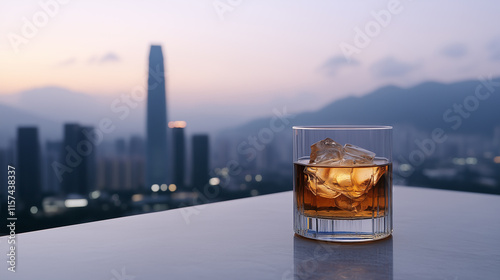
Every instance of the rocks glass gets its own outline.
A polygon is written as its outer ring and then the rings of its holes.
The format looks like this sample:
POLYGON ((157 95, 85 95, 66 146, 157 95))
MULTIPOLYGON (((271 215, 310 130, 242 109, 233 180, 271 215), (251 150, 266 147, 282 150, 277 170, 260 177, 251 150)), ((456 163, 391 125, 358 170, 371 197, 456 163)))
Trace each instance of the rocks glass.
POLYGON ((392 127, 388 126, 294 126, 293 130, 294 190, 294 230, 296 234, 309 238, 328 241, 349 242, 367 241, 380 239, 390 236, 393 230, 392 221, 392 127))

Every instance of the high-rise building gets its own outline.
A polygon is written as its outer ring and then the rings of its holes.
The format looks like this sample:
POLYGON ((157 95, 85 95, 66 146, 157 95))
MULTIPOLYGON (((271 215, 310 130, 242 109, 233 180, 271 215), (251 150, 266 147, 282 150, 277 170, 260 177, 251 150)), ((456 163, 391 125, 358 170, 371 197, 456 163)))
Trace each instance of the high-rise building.
POLYGON ((173 182, 177 187, 178 190, 183 190, 185 186, 185 165, 186 167, 185 159, 186 155, 185 142, 185 137, 184 130, 186 126, 186 122, 182 121, 169 122, 169 127, 172 128, 173 142, 173 157, 174 161, 173 166, 173 182))
POLYGON ((77 194, 86 195, 91 191, 95 189, 96 168, 95 159, 95 152, 96 148, 85 136, 86 134, 90 134, 93 129, 92 127, 83 127, 77 124, 64 124, 64 142, 61 157, 61 162, 71 169, 71 172, 66 172, 61 175, 62 180, 61 182, 62 192, 65 194, 77 194))
POLYGON ((147 153, 146 157, 147 163, 146 173, 147 171, 146 186, 148 189, 154 184, 162 185, 163 184, 168 184, 168 169, 167 146, 167 121, 166 98, 166 88, 164 62, 161 46, 156 45, 152 45, 150 50, 149 61, 148 84, 147 119, 147 153))
POLYGON ((145 182, 145 162, 144 157, 145 153, 144 140, 139 136, 132 136, 130 139, 129 146, 130 168, 130 182, 131 188, 135 190, 139 189, 144 188, 145 182))
POLYGON ((205 186, 208 182, 209 178, 209 139, 208 135, 201 134, 199 135, 194 135, 192 138, 192 186, 196 188, 201 188, 205 186))
POLYGON ((81 180, 81 184, 80 193, 86 195, 90 192, 96 190, 96 151, 97 147, 90 142, 85 136, 93 133, 94 128, 90 126, 83 126, 80 130, 81 143, 77 146, 78 150, 82 157, 82 173, 80 176, 81 180), (84 145, 89 147, 90 151, 87 151, 84 145))
POLYGON ((45 145, 44 158, 45 163, 43 167, 44 169, 43 173, 45 186, 44 187, 44 191, 53 194, 59 193, 60 189, 60 183, 58 179, 56 174, 52 168, 52 163, 60 159, 60 155, 62 148, 62 143, 55 141, 47 141, 45 145))
POLYGON ((41 186, 40 153, 40 149, 38 135, 38 129, 35 127, 19 127, 17 133, 17 153, 16 176, 17 181, 16 194, 18 194, 18 199, 23 203, 26 210, 33 206, 37 206, 41 204, 41 186))

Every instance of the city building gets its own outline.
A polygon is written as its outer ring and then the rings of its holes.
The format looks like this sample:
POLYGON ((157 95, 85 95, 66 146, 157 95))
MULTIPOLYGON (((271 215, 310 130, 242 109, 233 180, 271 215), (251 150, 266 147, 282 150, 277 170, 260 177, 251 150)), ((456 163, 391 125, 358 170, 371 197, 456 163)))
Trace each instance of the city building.
POLYGON ((96 148, 91 141, 87 139, 85 135, 89 135, 93 129, 92 127, 83 127, 77 124, 64 124, 64 139, 60 162, 64 167, 59 169, 61 181, 61 186, 63 194, 75 194, 86 195, 95 189, 96 168, 95 157, 95 152, 96 148))
POLYGON ((191 179, 192 187, 200 189, 204 187, 204 185, 208 183, 209 177, 209 136, 205 134, 200 134, 192 136, 192 174, 191 179))
POLYGON ((130 184, 132 189, 136 190, 144 188, 145 182, 145 162, 144 157, 145 153, 144 140, 139 136, 133 136, 130 138, 129 147, 130 169, 129 174, 130 172, 130 184))
POLYGON ((19 127, 17 131, 17 160, 15 168, 16 182, 16 191, 17 199, 21 201, 24 210, 28 210, 32 207, 39 207, 41 204, 42 193, 41 186, 41 168, 40 149, 38 131, 37 127, 19 127))
POLYGON ((169 127, 172 128, 173 142, 173 161, 174 159, 173 168, 173 182, 177 187, 178 190, 183 190, 185 186, 186 157, 185 138, 185 132, 186 122, 182 121, 169 122, 169 127))
POLYGON ((58 141, 47 141, 45 145, 45 150, 43 156, 44 165, 42 166, 43 170, 43 174, 44 182, 43 191, 52 194, 56 194, 60 192, 60 183, 57 177, 57 175, 51 167, 53 162, 60 160, 60 156, 62 149, 62 143, 58 141))
POLYGON ((167 119, 166 96, 166 88, 164 62, 161 45, 152 45, 150 50, 149 61, 148 84, 147 109, 147 133, 146 178, 146 187, 149 188, 154 184, 160 185, 169 183, 168 178, 167 137, 167 119))

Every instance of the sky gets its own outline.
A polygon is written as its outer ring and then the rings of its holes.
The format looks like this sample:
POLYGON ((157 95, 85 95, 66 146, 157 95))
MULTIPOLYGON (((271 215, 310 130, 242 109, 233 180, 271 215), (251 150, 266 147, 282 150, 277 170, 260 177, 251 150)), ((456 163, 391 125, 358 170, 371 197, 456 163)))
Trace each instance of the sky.
POLYGON ((118 0, 97 1, 93 0, 0 1, 0 95, 8 95, 35 88, 56 86, 96 96, 113 96, 146 84, 147 58, 150 44, 162 44, 166 60, 169 102, 176 108, 201 108, 209 105, 224 107, 253 106, 256 113, 266 113, 258 109, 262 104, 289 105, 291 111, 315 110, 334 100, 350 95, 360 95, 390 83, 406 87, 430 80, 448 82, 500 74, 500 18, 500 2, 496 1, 332 1, 320 0, 316 1, 174 0, 167 1, 153 0, 138 1, 118 0))

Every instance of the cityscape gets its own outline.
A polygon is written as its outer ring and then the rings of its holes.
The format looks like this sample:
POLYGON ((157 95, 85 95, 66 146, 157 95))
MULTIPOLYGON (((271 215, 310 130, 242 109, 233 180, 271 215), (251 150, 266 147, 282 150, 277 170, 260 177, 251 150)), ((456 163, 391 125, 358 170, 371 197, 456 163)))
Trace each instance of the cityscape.
MULTIPOLYGON (((310 119, 286 113, 286 108, 273 110, 273 116, 252 122, 240 127, 226 130, 214 136, 197 133, 187 136, 185 130, 189 123, 183 120, 167 120, 168 99, 163 52, 161 45, 151 45, 148 63, 146 136, 132 135, 128 138, 108 138, 115 126, 109 118, 103 118, 96 124, 64 123, 63 128, 63 139, 42 141, 41 132, 37 126, 22 126, 17 128, 16 140, 11 142, 8 149, 0 149, 0 165, 16 168, 16 211, 26 222, 18 226, 20 231, 28 231, 97 220, 170 209, 290 190, 292 186, 291 153, 291 126, 295 124, 333 124, 318 117, 310 119)), ((473 131, 465 126, 465 134, 449 133, 437 127, 429 134, 430 128, 419 129, 416 124, 406 125, 402 122, 389 122, 394 128, 394 184, 500 194, 500 126, 495 118, 485 130, 473 131), (433 139, 436 130, 442 131, 440 137, 433 139)), ((338 116, 337 123, 357 123, 353 118, 343 120, 338 116)), ((7 174, 0 174, 1 183, 7 182, 7 174)), ((2 200, 5 204, 8 194, 6 187, 2 200)), ((359 104, 352 104, 347 108, 357 108, 359 104)), ((385 123, 373 117, 374 122, 385 123)), ((499 98, 489 100, 494 104, 499 98)), ((481 118, 475 121, 485 123, 481 118)), ((358 121, 362 123, 366 116, 358 121)))
MULTIPOLYGON (((188 143, 185 133, 186 121, 171 121, 167 123, 166 104, 166 87, 163 55, 161 46, 152 45, 149 59, 148 96, 147 137, 132 136, 128 139, 118 139, 111 143, 103 142, 104 134, 112 132, 112 123, 104 119, 95 127, 72 123, 63 124, 64 138, 60 141, 48 141, 41 144, 39 128, 30 126, 18 127, 16 140, 10 149, 0 151, 0 163, 4 166, 8 165, 15 168, 17 176, 16 212, 28 222, 19 226, 20 232, 153 211, 157 211, 233 198, 259 194, 255 189, 238 191, 224 194, 218 189, 222 178, 229 176, 228 168, 217 169, 215 173, 209 171, 209 136, 205 134, 194 134, 188 143), (188 151, 192 158, 187 161, 188 151)), ((2 201, 6 202, 8 192, 2 192, 2 201)), ((260 175, 253 178, 257 182, 262 180, 260 175)), ((2 177, 2 183, 7 182, 7 178, 2 177)))

